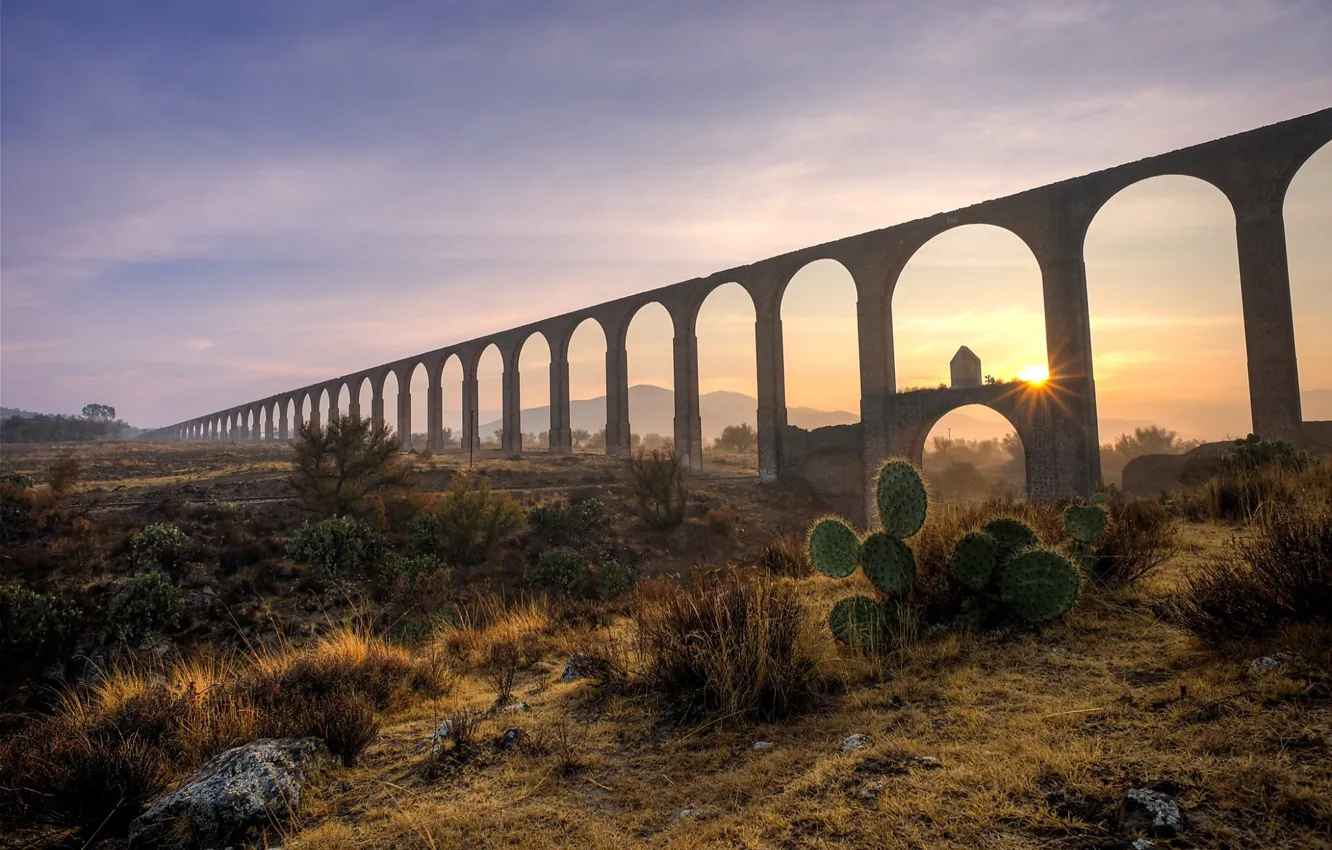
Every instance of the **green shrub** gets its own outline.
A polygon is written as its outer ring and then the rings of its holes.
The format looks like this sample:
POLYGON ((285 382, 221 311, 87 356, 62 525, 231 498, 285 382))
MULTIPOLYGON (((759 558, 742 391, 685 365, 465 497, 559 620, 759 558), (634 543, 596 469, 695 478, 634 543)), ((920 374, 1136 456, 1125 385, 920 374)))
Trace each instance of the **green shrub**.
POLYGON ((400 578, 411 580, 432 576, 450 571, 447 563, 434 554, 417 554, 419 555, 397 556, 384 560, 377 571, 379 579, 385 583, 391 583, 400 578))
POLYGON ((304 522, 289 546, 290 556, 313 566, 324 575, 334 578, 347 578, 371 569, 385 556, 389 549, 389 543, 386 537, 373 529, 363 521, 351 516, 344 515, 324 519, 314 523, 304 522))
POLYGON ((615 599, 632 589, 637 583, 639 577, 637 569, 632 565, 613 559, 601 564, 596 589, 597 595, 601 598, 607 600, 615 599))
POLYGON ((636 502, 639 516, 651 526, 661 528, 673 527, 681 523, 684 518, 688 489, 684 482, 683 465, 679 457, 671 450, 654 449, 650 452, 639 451, 630 458, 631 488, 636 502))
POLYGON ((1275 468, 1298 472, 1307 467, 1309 460, 1308 455, 1297 450, 1293 444, 1283 441, 1266 441, 1251 433, 1247 438, 1235 440, 1234 447, 1225 454, 1225 461, 1230 468, 1240 470, 1275 468))
POLYGON ((19 586, 0 586, 0 657, 17 661, 47 663, 60 657, 72 643, 80 621, 79 611, 72 604, 55 596, 40 594, 19 586))
POLYGON ((535 565, 529 570, 528 581, 537 586, 574 595, 582 594, 588 588, 590 565, 586 558, 574 550, 566 547, 555 547, 541 552, 535 565))
POLYGON ((161 570, 173 574, 187 559, 193 544, 190 538, 175 525, 160 523, 149 525, 134 535, 131 541, 131 556, 135 567, 144 570, 161 570))
POLYGON ((411 521, 409 535, 412 547, 419 553, 437 555, 454 564, 469 565, 483 563, 495 542, 521 528, 523 520, 521 508, 515 500, 506 494, 493 492, 486 480, 469 471, 461 471, 453 477, 448 488, 411 521))
POLYGON ((147 572, 135 576, 128 580, 113 599, 108 608, 106 618, 108 626, 123 638, 137 637, 153 631, 163 631, 176 626, 180 618, 183 601, 183 592, 160 572, 147 572))
POLYGON ((529 510, 527 518, 529 527, 534 531, 552 540, 571 540, 604 528, 607 524, 604 505, 599 499, 590 498, 570 504, 557 500, 538 505, 529 510))

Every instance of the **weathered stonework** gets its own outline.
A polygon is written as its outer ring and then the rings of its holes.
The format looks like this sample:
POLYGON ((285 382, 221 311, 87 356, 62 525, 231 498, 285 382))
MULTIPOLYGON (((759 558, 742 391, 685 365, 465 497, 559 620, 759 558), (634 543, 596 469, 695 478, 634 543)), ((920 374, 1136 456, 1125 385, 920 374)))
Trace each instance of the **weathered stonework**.
POLYGON ((847 268, 856 285, 861 394, 860 465, 865 492, 880 459, 899 453, 918 459, 926 423, 967 402, 990 405, 1012 421, 1026 448, 1029 493, 1036 498, 1090 494, 1101 481, 1084 253, 1085 234, 1096 213, 1118 192, 1142 180, 1168 174, 1194 177, 1216 186, 1230 201, 1235 213, 1253 431, 1269 439, 1301 440, 1302 422, 1282 207, 1287 187, 1302 164, 1332 138, 1332 109, 925 218, 815 246, 453 345, 161 429, 152 435, 161 439, 252 440, 289 438, 297 422, 317 422, 346 388, 350 415, 358 415, 361 383, 372 382, 374 422, 385 422, 384 378, 391 372, 397 376, 398 396, 392 421, 406 444, 411 418, 410 375, 424 366, 431 387, 426 397, 429 445, 442 447, 441 371, 456 356, 463 367, 463 450, 480 443, 477 431, 477 367, 482 351, 495 344, 504 362, 503 416, 506 452, 520 454, 518 357, 531 334, 542 333, 551 350, 551 451, 570 452, 567 344, 582 321, 596 321, 606 337, 607 453, 628 454, 630 437, 626 337, 630 321, 640 308, 655 301, 667 309, 674 326, 675 446, 693 470, 702 466, 696 323, 703 300, 718 286, 735 281, 749 293, 755 306, 760 480, 777 481, 788 458, 784 370, 780 303, 791 277, 811 262, 830 258, 847 268), (1049 379, 1043 401, 1028 393, 1020 411, 1018 401, 988 387, 961 386, 938 398, 903 398, 896 393, 891 300, 900 273, 917 250, 940 233, 968 224, 988 224, 1010 230, 1030 248, 1041 269, 1049 379))

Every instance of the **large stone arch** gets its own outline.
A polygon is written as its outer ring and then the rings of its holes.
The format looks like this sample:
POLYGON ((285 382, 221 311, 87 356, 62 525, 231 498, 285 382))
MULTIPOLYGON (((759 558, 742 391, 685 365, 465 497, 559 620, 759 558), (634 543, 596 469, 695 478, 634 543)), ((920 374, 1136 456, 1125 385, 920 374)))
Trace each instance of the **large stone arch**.
POLYGON ((1300 166, 1287 188, 1281 205, 1288 251, 1291 297, 1301 394, 1302 439, 1311 447, 1332 450, 1332 335, 1326 331, 1332 323, 1332 242, 1327 238, 1332 232, 1332 141, 1318 148, 1300 166))
POLYGON ((688 329, 695 352, 695 392, 698 398, 699 431, 696 437, 702 457, 709 441, 728 426, 744 424, 757 428, 758 365, 757 360, 757 309, 752 292, 737 281, 711 280, 698 291, 699 300, 693 307, 688 329), (741 411, 739 420, 733 412, 723 417, 715 404, 704 414, 705 400, 714 391, 736 392, 756 398, 754 407, 741 411), (711 321, 721 321, 722 327, 705 327, 711 321), (726 313, 728 299, 737 303, 729 305, 735 312, 726 313), (716 376, 724 374, 725 380, 716 380, 716 376))

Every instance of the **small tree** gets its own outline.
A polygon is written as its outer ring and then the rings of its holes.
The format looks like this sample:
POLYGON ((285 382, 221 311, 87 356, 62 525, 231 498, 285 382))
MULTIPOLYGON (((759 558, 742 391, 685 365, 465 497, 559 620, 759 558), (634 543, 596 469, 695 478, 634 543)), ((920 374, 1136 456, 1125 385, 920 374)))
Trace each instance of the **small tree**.
POLYGON ((1121 434, 1114 442, 1114 450, 1129 459, 1148 454, 1182 454, 1200 445, 1201 441, 1181 439, 1175 431, 1154 425, 1136 428, 1132 434, 1121 434))
POLYGON ((746 423, 726 426, 719 437, 714 440, 714 449, 741 452, 752 451, 757 444, 757 435, 753 427, 746 423))
POLYGON ((590 432, 586 429, 572 429, 571 436, 574 445, 581 446, 587 446, 591 437, 590 432))
POLYGON ((88 404, 83 407, 82 414, 85 419, 102 422, 110 422, 115 420, 116 416, 116 412, 114 408, 110 406, 99 404, 88 404))
POLYGON ((366 511, 370 497, 401 494, 416 484, 410 464, 397 456, 398 446, 389 427, 383 424, 376 426, 370 420, 338 415, 323 426, 306 422, 299 426, 294 446, 293 473, 288 479, 306 509, 325 516, 356 515, 366 511))

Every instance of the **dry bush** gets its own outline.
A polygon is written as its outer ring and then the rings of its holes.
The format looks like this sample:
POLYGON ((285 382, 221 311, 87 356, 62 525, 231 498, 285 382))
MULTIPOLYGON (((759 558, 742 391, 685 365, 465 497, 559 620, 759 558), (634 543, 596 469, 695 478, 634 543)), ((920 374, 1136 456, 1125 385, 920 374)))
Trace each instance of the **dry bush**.
POLYGON ((682 720, 704 715, 724 720, 777 720, 805 710, 818 690, 820 682, 806 613, 792 586, 764 577, 747 579, 731 577, 676 590, 635 608, 642 682, 670 702, 673 714, 682 720))
POLYGON ((1080 562, 1097 586, 1114 589, 1134 586, 1172 557, 1176 551, 1176 523, 1169 510, 1158 500, 1149 500, 1114 498, 1107 503, 1108 523, 1106 529, 1092 544, 1090 554, 1080 562))
POLYGON ((388 426, 349 416, 336 416, 324 426, 307 422, 299 425, 294 445, 293 473, 288 480, 305 509, 322 516, 353 515, 370 518, 372 514, 382 514, 385 500, 404 497, 417 484, 410 461, 399 457, 399 445, 388 426))
POLYGON ((411 521, 410 536, 413 547, 420 553, 437 555, 450 564, 471 565, 483 563, 494 543, 522 528, 523 516, 520 505, 509 494, 493 492, 487 480, 469 470, 461 470, 453 476, 447 489, 431 502, 411 521))
POLYGON ((721 537, 731 538, 740 527, 740 515, 731 505, 723 505, 708 510, 706 517, 707 524, 710 532, 721 537))
POLYGON ((759 557, 759 565, 765 568, 773 575, 794 578, 804 578, 812 575, 813 569, 809 559, 805 535, 800 532, 787 532, 774 538, 765 545, 759 557))
POLYGON ((486 664, 493 646, 504 643, 525 644, 532 653, 542 654, 557 649, 554 637, 561 627, 553 615, 553 606, 548 598, 541 596, 509 601, 498 595, 486 594, 461 607, 458 626, 445 632, 441 639, 441 646, 448 655, 468 667, 478 668, 486 664))
POLYGON ((312 735, 322 738, 331 752, 339 757, 345 766, 354 766, 359 756, 377 737, 380 727, 380 721, 369 699, 354 691, 334 691, 318 698, 292 701, 283 715, 270 715, 271 723, 266 733, 274 737, 303 736, 312 735))
POLYGON ((1276 464, 1262 467, 1223 465, 1205 480, 1181 494, 1178 503, 1184 514, 1194 520, 1245 521, 1268 505, 1287 504, 1303 500, 1311 495, 1332 492, 1332 458, 1325 458, 1292 468, 1276 464))
POLYGON ((654 449, 649 452, 640 451, 629 457, 629 467, 631 475, 631 488, 640 518, 653 527, 664 528, 676 526, 684 520, 688 491, 684 481, 683 463, 673 450, 654 449))
POLYGON ((1332 613, 1332 504, 1326 496, 1291 503, 1267 505, 1254 516, 1252 536, 1232 538, 1221 553, 1206 561, 1199 571, 1189 577, 1185 589, 1175 598, 1175 622, 1210 645, 1221 646, 1245 640, 1270 636, 1294 624, 1327 622, 1332 613))

